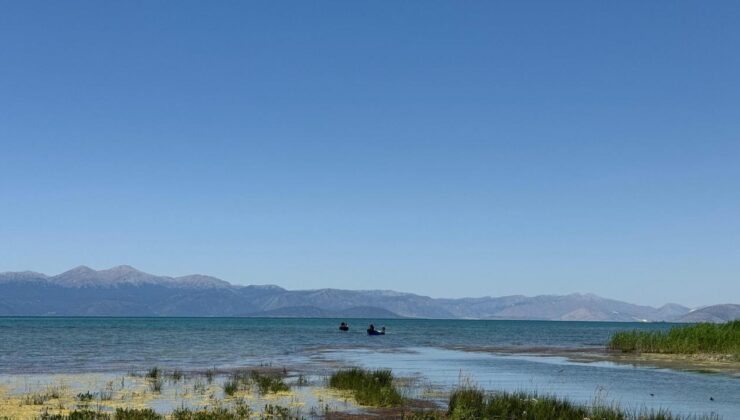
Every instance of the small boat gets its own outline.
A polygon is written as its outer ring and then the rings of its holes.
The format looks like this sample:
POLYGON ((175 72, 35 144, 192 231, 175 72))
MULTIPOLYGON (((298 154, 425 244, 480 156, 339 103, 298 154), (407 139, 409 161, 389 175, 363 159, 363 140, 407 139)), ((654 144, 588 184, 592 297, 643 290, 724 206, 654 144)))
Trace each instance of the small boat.
POLYGON ((374 325, 371 324, 369 328, 367 330, 367 334, 370 335, 385 335, 385 329, 384 325, 380 330, 375 329, 374 325))
POLYGON ((344 322, 342 322, 339 327, 339 330, 342 331, 349 331, 349 325, 344 322))

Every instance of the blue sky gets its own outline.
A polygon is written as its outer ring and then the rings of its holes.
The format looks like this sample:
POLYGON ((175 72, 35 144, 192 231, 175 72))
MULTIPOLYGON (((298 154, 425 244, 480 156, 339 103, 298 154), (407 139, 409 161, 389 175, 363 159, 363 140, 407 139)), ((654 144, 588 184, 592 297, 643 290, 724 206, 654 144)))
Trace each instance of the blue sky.
POLYGON ((33 270, 54 274, 83 263, 98 269, 125 263, 155 274, 206 273, 237 283, 273 283, 289 288, 393 289, 441 297, 587 292, 649 305, 675 302, 693 305, 740 301, 740 3, 734 2, 380 2, 22 2, 0 4, 0 270, 33 270))

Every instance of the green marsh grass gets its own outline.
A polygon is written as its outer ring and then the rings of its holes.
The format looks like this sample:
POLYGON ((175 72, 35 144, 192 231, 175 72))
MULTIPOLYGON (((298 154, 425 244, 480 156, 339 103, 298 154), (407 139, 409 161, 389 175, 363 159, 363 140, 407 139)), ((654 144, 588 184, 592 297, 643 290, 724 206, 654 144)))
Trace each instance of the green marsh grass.
POLYGON ((231 379, 227 379, 223 384, 224 393, 229 396, 233 396, 236 392, 240 390, 240 385, 241 385, 239 381, 232 378, 231 379))
POLYGON ((250 379, 257 388, 260 394, 262 395, 284 391, 289 391, 290 387, 283 381, 283 377, 276 374, 263 374, 253 370, 250 374, 250 379))
POLYGON ((613 334, 607 346, 611 350, 616 350, 628 353, 696 354, 707 354, 729 356, 736 360, 740 360, 740 319, 722 324, 715 324, 703 323, 686 326, 675 326, 666 332, 660 331, 624 331, 613 334))
POLYGON ((329 386, 333 388, 351 391, 354 397, 359 404, 368 406, 387 407, 400 406, 403 402, 403 398, 393 383, 393 376, 390 370, 367 370, 359 368, 352 368, 339 371, 331 375, 329 382, 329 386))
POLYGON ((261 373, 255 370, 250 371, 238 371, 233 373, 223 384, 224 393, 229 396, 233 396, 238 391, 251 389, 253 385, 262 396, 270 393, 275 393, 283 391, 289 391, 290 387, 283 381, 283 376, 275 373, 261 373))
MULTIPOLYGON (((703 419, 716 420, 717 416, 691 417, 687 418, 673 415, 669 412, 664 410, 655 411, 651 410, 624 411, 616 406, 605 405, 597 402, 590 406, 580 405, 558 397, 521 392, 487 394, 482 390, 471 387, 465 387, 456 390, 450 395, 449 406, 446 416, 451 420, 496 419, 537 420, 541 419, 556 420, 663 420, 703 419)), ((416 413, 408 418, 417 419, 435 419, 435 413, 416 413)))

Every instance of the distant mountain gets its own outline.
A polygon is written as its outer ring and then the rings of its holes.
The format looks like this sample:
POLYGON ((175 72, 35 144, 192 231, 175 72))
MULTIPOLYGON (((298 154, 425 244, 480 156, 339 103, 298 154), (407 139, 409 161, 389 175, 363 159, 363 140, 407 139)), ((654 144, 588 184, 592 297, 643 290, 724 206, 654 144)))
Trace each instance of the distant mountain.
POLYGON ((731 320, 740 319, 740 305, 734 304, 719 304, 701 308, 690 312, 676 319, 680 322, 723 322, 731 320))
POLYGON ((402 318, 398 315, 382 308, 370 307, 354 307, 341 310, 330 310, 318 308, 314 306, 293 306, 263 311, 242 315, 249 317, 293 317, 338 318, 366 318, 385 319, 402 318))
POLYGON ((288 290, 272 285, 237 286, 211 276, 195 275, 179 277, 155 276, 125 265, 102 270, 81 266, 55 276, 32 272, 0 272, 0 315, 65 316, 263 316, 290 317, 447 318, 605 321, 720 321, 737 316, 738 305, 718 305, 693 311, 681 305, 671 304, 656 308, 607 299, 590 294, 488 297, 455 299, 435 299, 408 293, 380 290, 363 291, 332 289, 306 290, 288 290))

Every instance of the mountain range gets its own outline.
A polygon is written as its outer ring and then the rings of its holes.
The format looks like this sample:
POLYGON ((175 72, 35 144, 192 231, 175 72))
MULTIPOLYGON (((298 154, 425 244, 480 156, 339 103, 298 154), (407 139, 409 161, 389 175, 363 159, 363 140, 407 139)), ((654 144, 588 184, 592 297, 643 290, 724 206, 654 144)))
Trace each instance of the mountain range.
POLYGON ((506 319, 529 320, 610 321, 718 322, 740 318, 740 304, 715 305, 694 310, 678 304, 668 304, 658 308, 632 304, 588 294, 486 297, 479 298, 439 299, 408 293, 382 290, 342 290, 336 289, 288 290, 272 285, 234 285, 214 277, 202 275, 174 277, 152 275, 124 265, 102 270, 81 266, 54 276, 29 271, 0 273, 0 316, 228 316, 376 318, 506 319))

